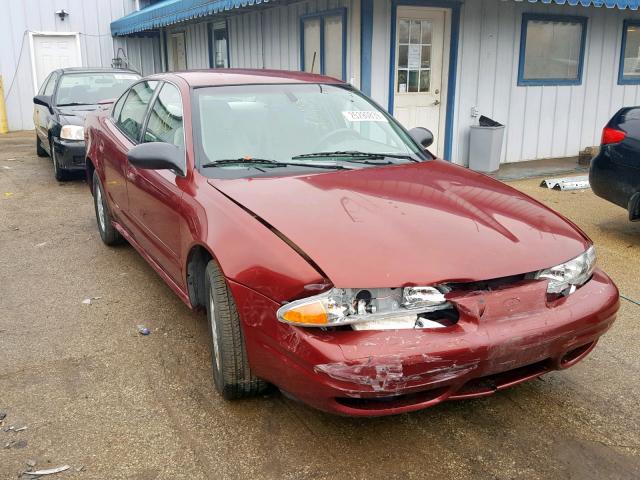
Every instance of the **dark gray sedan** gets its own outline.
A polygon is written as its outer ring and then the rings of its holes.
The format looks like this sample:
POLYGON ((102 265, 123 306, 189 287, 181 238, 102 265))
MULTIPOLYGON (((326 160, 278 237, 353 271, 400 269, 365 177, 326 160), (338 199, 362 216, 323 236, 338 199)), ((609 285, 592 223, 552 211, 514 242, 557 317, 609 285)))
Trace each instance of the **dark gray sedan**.
POLYGON ((38 156, 50 156, 53 162, 55 178, 60 181, 67 180, 70 171, 85 169, 84 118, 88 112, 95 110, 104 104, 115 101, 129 86, 141 77, 135 72, 130 70, 95 68, 65 68, 55 70, 46 78, 34 100, 34 123, 36 131, 36 148, 38 156))

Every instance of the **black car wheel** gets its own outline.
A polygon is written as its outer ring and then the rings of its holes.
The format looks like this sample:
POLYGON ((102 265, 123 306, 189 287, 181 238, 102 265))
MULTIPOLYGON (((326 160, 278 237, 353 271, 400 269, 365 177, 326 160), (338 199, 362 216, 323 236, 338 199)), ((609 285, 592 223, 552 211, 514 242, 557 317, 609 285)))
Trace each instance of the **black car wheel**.
POLYGON ((232 296, 225 279, 216 263, 212 259, 206 267, 206 306, 211 344, 211 352, 213 371, 213 378, 216 389, 224 398, 229 400, 257 395, 267 387, 266 382, 254 376, 249 367, 239 316, 232 296))
POLYGON ((38 157, 46 157, 48 156, 47 151, 43 148, 42 143, 40 139, 36 133, 36 152, 38 157))
POLYGON ((68 180, 69 176, 68 171, 60 167, 58 159, 55 150, 53 140, 50 143, 50 149, 54 170, 54 176, 57 181, 64 181, 68 180))
POLYGON ((122 243, 123 239, 119 232, 113 227, 110 215, 104 193, 98 174, 94 170, 93 177, 93 194, 96 219, 99 232, 102 240, 105 244, 110 246, 122 243))

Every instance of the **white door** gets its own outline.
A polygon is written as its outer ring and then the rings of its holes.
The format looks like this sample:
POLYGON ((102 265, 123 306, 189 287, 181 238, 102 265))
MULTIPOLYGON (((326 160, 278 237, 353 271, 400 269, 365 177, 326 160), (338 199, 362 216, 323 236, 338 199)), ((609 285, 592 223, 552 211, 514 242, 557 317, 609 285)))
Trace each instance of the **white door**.
POLYGON ((446 75, 444 71, 445 35, 446 10, 424 7, 398 7, 396 34, 394 102, 394 115, 406 128, 425 127, 433 132, 434 141, 431 151, 442 156, 443 116, 442 106, 444 102, 443 93, 443 85, 446 75))
POLYGON ((44 35, 34 34, 33 37, 32 49, 34 73, 37 89, 52 71, 59 68, 82 66, 79 45, 76 35, 44 35))

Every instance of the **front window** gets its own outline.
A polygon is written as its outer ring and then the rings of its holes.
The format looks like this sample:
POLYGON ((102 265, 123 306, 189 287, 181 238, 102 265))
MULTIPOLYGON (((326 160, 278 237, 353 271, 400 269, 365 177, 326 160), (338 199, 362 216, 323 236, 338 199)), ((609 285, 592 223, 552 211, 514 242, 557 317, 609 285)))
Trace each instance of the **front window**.
MULTIPOLYGON (((260 159, 283 163, 338 165, 342 168, 360 168, 425 160, 427 156, 395 121, 361 94, 345 86, 315 84, 210 87, 195 89, 196 116, 195 121, 200 150, 199 165, 228 160, 247 160, 247 164, 220 165, 220 168, 247 169, 251 159, 260 159)), ((276 175, 287 169, 277 169, 276 175)), ((247 176, 257 172, 248 170, 247 176)), ((216 170, 207 168, 206 173, 216 170)))
POLYGON ((519 85, 525 86, 532 85, 577 85, 581 83, 584 59, 587 19, 583 17, 577 17, 557 15, 547 15, 523 14, 519 75, 519 85))
POLYGON ((338 9, 318 14, 305 15, 301 20, 301 40, 302 44, 301 61, 301 69, 306 72, 326 75, 336 78, 345 80, 346 74, 345 62, 346 56, 345 31, 346 25, 346 9, 338 9))
POLYGON ((165 83, 159 93, 150 111, 146 129, 144 136, 144 142, 160 142, 169 143, 178 146, 184 146, 183 113, 181 97, 177 88, 173 85, 165 83))
POLYGON ((128 87, 140 78, 136 73, 127 73, 105 72, 103 73, 72 73, 64 74, 60 80, 56 96, 56 102, 57 106, 73 105, 93 105, 99 103, 100 101, 118 98, 128 87))
POLYGON ((624 23, 622 46, 622 51, 619 84, 640 84, 640 21, 633 21, 629 20, 624 23))

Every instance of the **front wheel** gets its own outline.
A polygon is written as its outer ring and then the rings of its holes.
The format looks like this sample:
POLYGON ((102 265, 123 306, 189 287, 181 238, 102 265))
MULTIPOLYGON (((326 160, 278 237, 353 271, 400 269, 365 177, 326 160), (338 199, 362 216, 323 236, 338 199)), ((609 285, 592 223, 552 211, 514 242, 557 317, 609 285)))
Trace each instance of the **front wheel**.
POLYGON ((122 243, 122 237, 118 231, 113 227, 104 192, 97 172, 94 170, 93 177, 93 194, 95 211, 97 224, 101 239, 105 244, 110 246, 122 243))
POLYGON ((211 352, 213 371, 213 378, 216 389, 224 398, 230 400, 253 396, 257 395, 267 387, 266 382, 254 376, 249 367, 245 345, 239 317, 234 300, 223 275, 213 259, 206 267, 206 285, 207 303, 206 307, 211 344, 211 352))
POLYGON ((57 181, 65 181, 69 179, 69 172, 65 169, 60 166, 58 158, 55 150, 53 141, 50 141, 50 147, 51 157, 54 169, 54 176, 57 181))
POLYGON ((43 148, 42 143, 38 135, 36 133, 36 152, 38 157, 46 157, 48 156, 47 151, 43 148))

